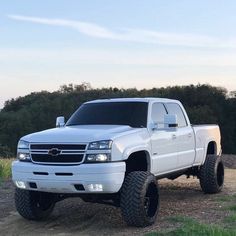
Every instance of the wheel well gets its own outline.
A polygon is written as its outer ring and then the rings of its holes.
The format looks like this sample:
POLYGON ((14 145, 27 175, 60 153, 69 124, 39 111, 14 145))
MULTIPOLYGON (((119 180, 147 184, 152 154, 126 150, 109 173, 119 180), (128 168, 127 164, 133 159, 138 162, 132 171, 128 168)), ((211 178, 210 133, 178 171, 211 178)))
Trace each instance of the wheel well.
POLYGON ((126 174, 127 174, 134 171, 148 171, 149 169, 150 164, 149 163, 149 154, 145 151, 140 151, 132 153, 126 161, 126 174))
POLYGON ((208 154, 216 154, 217 150, 216 149, 216 143, 213 141, 212 141, 208 144, 207 153, 208 154))

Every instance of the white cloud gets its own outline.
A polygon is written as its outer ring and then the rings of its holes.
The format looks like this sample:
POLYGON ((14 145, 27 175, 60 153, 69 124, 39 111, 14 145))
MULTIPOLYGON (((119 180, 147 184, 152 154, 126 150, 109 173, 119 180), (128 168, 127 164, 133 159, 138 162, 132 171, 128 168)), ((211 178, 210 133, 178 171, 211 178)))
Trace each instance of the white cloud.
POLYGON ((77 30, 80 32, 89 36, 103 38, 111 38, 113 37, 112 33, 108 30, 95 24, 84 22, 68 20, 60 19, 53 19, 36 17, 32 17, 16 15, 8 15, 9 18, 20 21, 26 21, 34 23, 43 24, 48 25, 61 26, 72 28, 77 30))
POLYGON ((10 65, 14 64, 19 67, 33 65, 41 65, 50 66, 55 65, 64 67, 68 66, 72 67, 78 65, 117 65, 156 66, 215 66, 219 67, 228 66, 236 66, 236 55, 235 50, 217 51, 208 50, 178 49, 170 49, 166 48, 152 49, 138 50, 132 49, 128 50, 122 49, 113 49, 107 50, 99 49, 77 48, 72 49, 68 48, 52 49, 33 49, 5 48, 0 48, 0 69, 4 70, 1 66, 1 62, 6 65, 10 65))
POLYGON ((124 41, 130 42, 149 43, 164 45, 182 46, 195 47, 203 47, 236 48, 236 41, 231 39, 227 40, 224 40, 202 35, 184 34, 180 34, 164 32, 160 32, 151 30, 139 29, 124 28, 118 31, 114 31, 110 29, 97 25, 97 24, 79 21, 62 19, 54 19, 37 17, 33 17, 18 15, 8 15, 8 19, 9 18, 13 20, 24 21, 41 24, 65 27, 71 28, 80 32, 81 33, 91 37, 124 41))

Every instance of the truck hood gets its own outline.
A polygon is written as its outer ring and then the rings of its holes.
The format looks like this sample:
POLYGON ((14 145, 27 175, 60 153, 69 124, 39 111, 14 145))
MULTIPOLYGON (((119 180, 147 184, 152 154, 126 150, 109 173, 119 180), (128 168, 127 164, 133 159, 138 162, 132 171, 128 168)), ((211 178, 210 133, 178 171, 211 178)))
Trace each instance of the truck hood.
POLYGON ((80 125, 78 126, 70 126, 59 128, 50 129, 43 131, 35 133, 30 134, 26 136, 22 137, 22 140, 33 143, 85 143, 102 140, 112 140, 121 135, 124 135, 135 132, 143 128, 133 128, 129 126, 111 125, 80 125))

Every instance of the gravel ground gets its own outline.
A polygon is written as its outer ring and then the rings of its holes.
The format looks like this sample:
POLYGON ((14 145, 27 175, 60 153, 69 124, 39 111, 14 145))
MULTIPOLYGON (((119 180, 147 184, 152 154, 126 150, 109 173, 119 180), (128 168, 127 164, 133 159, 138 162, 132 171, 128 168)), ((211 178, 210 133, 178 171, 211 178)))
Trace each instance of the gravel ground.
POLYGON ((79 199, 75 198, 62 201, 57 204, 51 217, 46 222, 38 222, 28 221, 19 216, 15 209, 13 195, 14 191, 14 187, 11 181, 5 181, 0 186, 0 235, 135 235, 142 235, 148 232, 170 229, 177 226, 167 220, 168 217, 178 215, 190 216, 204 223, 220 223, 224 217, 228 215, 227 211, 221 211, 222 203, 216 200, 221 196, 236 194, 236 169, 226 169, 225 185, 223 192, 215 195, 208 195, 202 193, 197 179, 181 177, 173 181, 166 179, 159 181, 161 201, 160 210, 157 221, 153 226, 142 228, 127 227, 121 217, 119 208, 97 204, 86 203, 79 199))

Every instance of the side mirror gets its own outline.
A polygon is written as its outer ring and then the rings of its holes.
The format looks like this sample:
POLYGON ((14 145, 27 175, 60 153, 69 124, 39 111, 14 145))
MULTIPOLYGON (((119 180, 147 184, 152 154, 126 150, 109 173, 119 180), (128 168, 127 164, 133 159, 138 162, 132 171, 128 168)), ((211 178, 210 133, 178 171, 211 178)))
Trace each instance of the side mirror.
POLYGON ((168 114, 164 116, 164 121, 165 129, 169 129, 171 128, 176 129, 178 126, 177 115, 174 115, 168 114))
POLYGON ((62 116, 58 117, 57 116, 56 123, 56 127, 63 127, 65 124, 65 118, 62 116))
POLYGON ((152 122, 149 127, 151 129, 149 130, 156 131, 158 130, 158 124, 154 122, 152 122))

